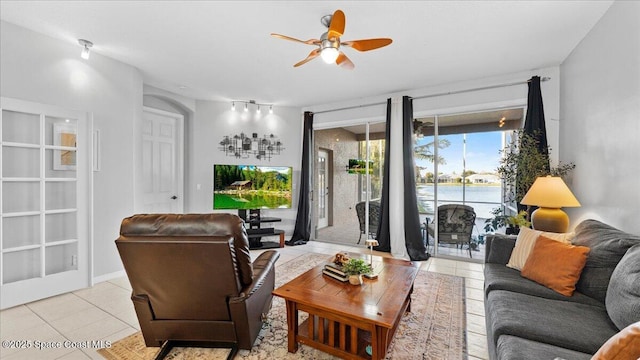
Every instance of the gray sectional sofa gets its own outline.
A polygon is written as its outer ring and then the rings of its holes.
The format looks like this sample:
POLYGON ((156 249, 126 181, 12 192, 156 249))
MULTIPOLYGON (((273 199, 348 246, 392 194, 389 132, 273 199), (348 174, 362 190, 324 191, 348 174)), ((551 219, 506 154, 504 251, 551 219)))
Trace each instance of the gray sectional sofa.
POLYGON ((611 337, 630 324, 640 321, 640 236, 629 234, 595 220, 586 220, 578 225, 575 230, 576 235, 571 243, 590 247, 590 252, 573 296, 567 297, 537 283, 522 277, 519 271, 506 267, 516 239, 512 237, 496 235, 487 237, 485 260, 485 309, 489 354, 491 359, 568 359, 589 359, 611 337))

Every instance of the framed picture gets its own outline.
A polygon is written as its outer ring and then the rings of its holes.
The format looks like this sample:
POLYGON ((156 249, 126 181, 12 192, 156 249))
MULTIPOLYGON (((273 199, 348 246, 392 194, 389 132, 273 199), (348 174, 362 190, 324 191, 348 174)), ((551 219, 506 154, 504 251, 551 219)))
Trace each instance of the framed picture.
POLYGON ((75 124, 55 123, 57 124, 53 124, 53 145, 63 147, 74 148, 73 150, 69 149, 58 149, 53 151, 53 170, 76 170, 76 142, 77 132, 75 124))

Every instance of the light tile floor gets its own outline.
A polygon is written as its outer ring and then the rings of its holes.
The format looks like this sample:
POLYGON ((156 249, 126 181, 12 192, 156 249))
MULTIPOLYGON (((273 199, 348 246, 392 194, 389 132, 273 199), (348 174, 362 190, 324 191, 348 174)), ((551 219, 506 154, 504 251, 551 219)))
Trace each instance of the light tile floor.
MULTIPOLYGON (((91 345, 91 341, 100 340, 114 342, 138 331, 139 327, 133 306, 130 299, 131 288, 126 276, 97 284, 92 287, 4 310, 0 312, 0 338, 3 342, 0 351, 0 359, 6 360, 21 359, 37 360, 42 359, 103 359, 91 345), (31 340, 34 347, 34 341, 39 341, 41 346, 49 344, 62 344, 61 348, 28 349, 5 348, 5 340, 31 340)), ((421 270, 461 276, 465 278, 465 282, 468 354, 470 360, 488 359, 483 302, 483 264, 446 259, 432 258, 422 263, 421 270)), ((350 246, 314 241, 303 246, 287 247, 278 250, 281 256, 277 264, 283 264, 304 254, 310 252, 332 255, 339 251, 367 253, 367 249, 361 246, 350 246)), ((257 257, 261 251, 252 251, 252 258, 257 257)), ((375 255, 388 256, 390 254, 373 252, 375 255)))

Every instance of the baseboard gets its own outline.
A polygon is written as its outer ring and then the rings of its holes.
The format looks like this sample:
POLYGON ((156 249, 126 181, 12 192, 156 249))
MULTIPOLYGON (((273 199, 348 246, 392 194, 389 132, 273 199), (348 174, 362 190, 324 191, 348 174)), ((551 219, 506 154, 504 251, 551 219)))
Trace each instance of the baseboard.
POLYGON ((93 284, 95 284, 126 276, 126 272, 123 270, 115 272, 106 274, 94 277, 93 280, 93 284))

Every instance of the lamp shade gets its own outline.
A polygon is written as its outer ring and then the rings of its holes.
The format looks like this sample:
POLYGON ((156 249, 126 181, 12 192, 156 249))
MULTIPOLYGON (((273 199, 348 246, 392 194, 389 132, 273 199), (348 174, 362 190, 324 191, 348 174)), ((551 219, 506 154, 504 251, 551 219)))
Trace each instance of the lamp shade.
POLYGON ((521 204, 526 205, 530 205, 547 208, 576 207, 582 206, 564 182, 561 177, 545 176, 547 177, 538 177, 521 201, 521 204))
POLYGON ((379 242, 375 239, 367 239, 366 238, 365 243, 367 247, 374 246, 379 246, 379 242))

